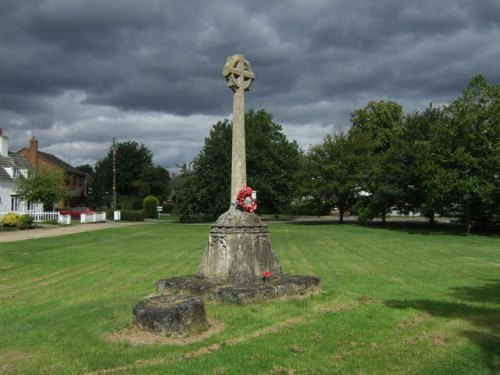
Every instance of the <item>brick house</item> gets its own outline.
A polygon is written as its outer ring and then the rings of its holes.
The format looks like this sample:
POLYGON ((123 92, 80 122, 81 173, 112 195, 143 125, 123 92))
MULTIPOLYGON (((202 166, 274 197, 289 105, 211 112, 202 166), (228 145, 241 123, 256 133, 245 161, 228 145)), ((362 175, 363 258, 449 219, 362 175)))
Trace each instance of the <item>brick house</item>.
POLYGON ((88 189, 90 180, 90 176, 51 154, 38 150, 38 141, 33 135, 28 147, 23 148, 18 151, 18 153, 23 155, 27 160, 35 172, 47 169, 53 169, 64 173, 65 177, 65 187, 68 194, 67 202, 59 202, 56 207, 60 208, 67 206, 80 206, 84 205, 85 200, 88 196, 88 189))

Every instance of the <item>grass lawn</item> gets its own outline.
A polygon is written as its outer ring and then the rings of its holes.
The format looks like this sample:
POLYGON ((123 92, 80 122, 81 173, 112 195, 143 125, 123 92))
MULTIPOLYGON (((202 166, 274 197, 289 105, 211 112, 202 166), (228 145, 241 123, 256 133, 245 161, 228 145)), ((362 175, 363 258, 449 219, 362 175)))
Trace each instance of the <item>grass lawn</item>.
POLYGON ((122 342, 108 342, 103 338, 107 333, 119 331, 130 325, 133 305, 153 292, 156 279, 195 273, 208 238, 209 225, 186 225, 164 222, 156 224, 138 225, 50 238, 0 244, 0 374, 367 374, 500 374, 500 236, 466 235, 461 233, 401 226, 368 226, 327 224, 317 225, 274 223, 269 225, 273 246, 285 273, 319 276, 323 278, 323 293, 298 300, 272 301, 249 306, 206 303, 207 316, 224 323, 224 329, 203 341, 182 345, 151 345, 135 346, 122 342))

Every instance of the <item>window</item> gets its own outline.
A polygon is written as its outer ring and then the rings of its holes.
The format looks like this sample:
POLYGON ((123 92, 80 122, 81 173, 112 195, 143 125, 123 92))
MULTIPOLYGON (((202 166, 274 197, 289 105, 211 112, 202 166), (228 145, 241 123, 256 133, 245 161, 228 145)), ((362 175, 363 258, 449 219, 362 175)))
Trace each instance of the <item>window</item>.
POLYGON ((18 196, 12 195, 11 198, 11 210, 14 211, 18 211, 19 209, 19 200, 18 196))

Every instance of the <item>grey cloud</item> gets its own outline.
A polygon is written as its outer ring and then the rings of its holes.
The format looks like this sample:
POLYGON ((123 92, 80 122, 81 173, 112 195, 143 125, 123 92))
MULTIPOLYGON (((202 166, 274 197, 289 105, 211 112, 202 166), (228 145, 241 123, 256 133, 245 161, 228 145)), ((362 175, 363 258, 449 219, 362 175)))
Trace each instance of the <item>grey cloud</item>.
POLYGON ((422 108, 430 102, 447 103, 458 96, 472 74, 483 73, 491 83, 500 83, 500 72, 497 67, 500 56, 500 2, 493 0, 433 0, 411 1, 391 0, 346 2, 341 0, 212 1, 110 0, 71 1, 67 0, 12 1, 0 0, 0 127, 8 129, 11 140, 32 130, 42 132, 41 144, 53 150, 67 148, 71 142, 88 142, 75 148, 74 160, 88 160, 85 149, 93 150, 91 143, 106 145, 102 140, 112 134, 121 137, 137 137, 139 143, 151 142, 155 156, 165 165, 190 160, 196 155, 214 120, 226 118, 231 111, 231 95, 220 72, 227 56, 243 52, 251 62, 257 78, 246 98, 247 108, 265 109, 273 113, 276 123, 282 123, 290 136, 297 136, 300 144, 308 144, 314 139, 320 142, 326 132, 347 128, 350 112, 372 100, 392 99, 403 104, 407 112, 422 108), (134 123, 140 122, 138 113, 149 119, 152 115, 170 114, 177 121, 199 114, 197 121, 209 121, 198 125, 188 120, 188 135, 169 122, 147 122, 157 137, 134 132, 134 123), (76 129, 65 136, 50 134, 60 124, 69 129, 76 129), (92 132, 81 130, 82 123, 92 132))

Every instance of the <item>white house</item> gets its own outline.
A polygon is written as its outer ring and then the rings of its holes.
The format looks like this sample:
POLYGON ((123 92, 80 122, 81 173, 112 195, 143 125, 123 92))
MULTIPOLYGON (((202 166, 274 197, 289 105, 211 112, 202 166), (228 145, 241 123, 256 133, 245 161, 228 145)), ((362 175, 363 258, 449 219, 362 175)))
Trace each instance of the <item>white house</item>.
POLYGON ((40 204, 30 204, 19 199, 16 192, 17 188, 17 182, 19 178, 28 178, 28 172, 31 166, 26 158, 22 154, 10 152, 8 150, 8 137, 3 134, 3 129, 0 128, 0 212, 5 212, 14 211, 23 212, 33 210, 43 210, 40 204))

